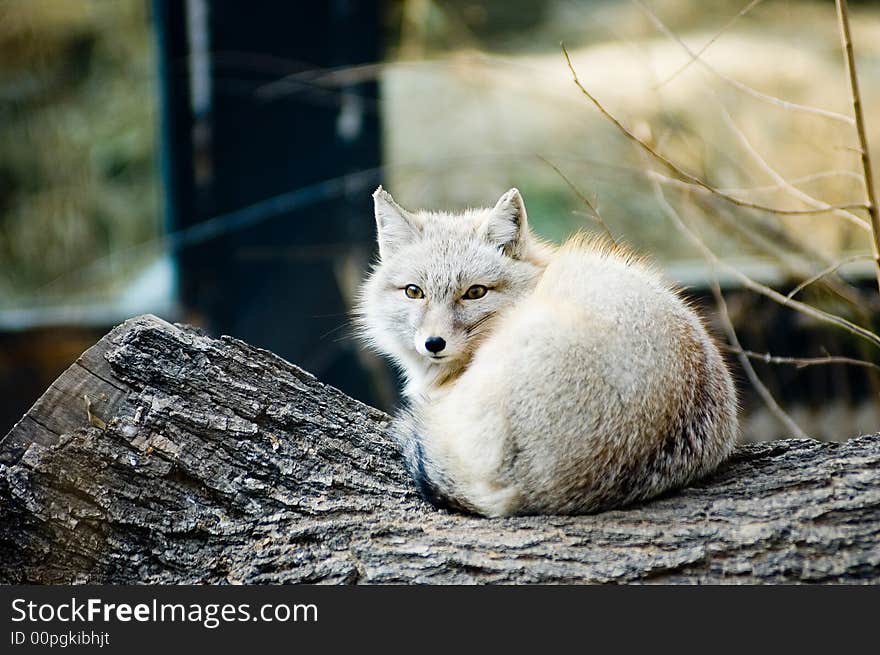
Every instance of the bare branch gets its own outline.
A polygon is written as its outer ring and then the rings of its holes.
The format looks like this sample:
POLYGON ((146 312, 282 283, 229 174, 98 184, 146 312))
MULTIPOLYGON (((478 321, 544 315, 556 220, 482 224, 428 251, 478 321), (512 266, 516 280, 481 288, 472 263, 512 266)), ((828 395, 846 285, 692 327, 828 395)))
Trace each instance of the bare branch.
MULTIPOLYGON (((815 262, 825 262, 829 267, 834 263, 825 254, 815 250, 808 244, 794 239, 784 231, 757 216, 734 216, 729 207, 707 202, 713 200, 711 195, 697 200, 705 202, 708 209, 708 215, 747 240, 750 244, 771 255, 791 274, 800 278, 804 278, 815 275, 815 262)), ((866 324, 870 323, 871 314, 865 305, 865 299, 860 289, 836 275, 829 274, 819 280, 828 290, 850 304, 866 324)))
POLYGON ((719 311, 721 322, 730 343, 736 352, 741 365, 749 380, 770 411, 785 427, 791 433, 799 439, 807 436, 797 423, 780 407, 771 393, 760 379, 750 361, 744 353, 729 315, 726 303, 720 289, 717 279, 713 277, 711 286, 719 311))
POLYGON ((845 55, 846 66, 849 78, 856 129, 861 150, 861 158, 864 174, 867 199, 867 208, 873 233, 872 246, 876 277, 880 289, 880 208, 877 203, 869 147, 867 139, 861 99, 850 31, 847 0, 836 0, 842 45, 845 55))
POLYGON ((840 209, 830 209, 830 205, 813 197, 794 186, 773 168, 767 162, 754 147, 743 132, 737 125, 723 103, 718 102, 723 117, 728 127, 734 134, 742 146, 759 166, 766 173, 790 195, 817 209, 829 209, 833 215, 840 217, 870 232, 871 228, 870 223, 864 219, 846 210, 840 209))
POLYGON ((574 82, 584 96, 588 98, 600 112, 604 116, 625 136, 685 181, 693 185, 701 187, 719 197, 739 206, 781 215, 808 215, 825 213, 837 209, 867 209, 867 205, 860 203, 840 205, 829 205, 820 209, 789 210, 770 207, 738 198, 724 193, 703 180, 685 171, 669 159, 655 150, 646 142, 637 136, 625 126, 604 107, 581 83, 574 68, 567 50, 563 44, 562 49, 574 82))
POLYGON ((616 245, 618 244, 611 231, 593 203, 587 197, 553 162, 538 154, 538 158, 554 170, 579 198, 588 209, 590 217, 601 226, 608 238, 616 245))
POLYGON ((873 260, 873 255, 859 254, 847 258, 834 263, 821 271, 802 282, 786 295, 786 298, 791 299, 809 285, 835 272, 842 266, 855 261, 864 260, 873 260))
POLYGON ((720 347, 729 352, 743 355, 753 360, 776 365, 792 365, 799 369, 819 365, 844 364, 880 370, 880 365, 873 362, 848 357, 827 355, 823 357, 800 358, 775 356, 768 353, 760 353, 727 345, 720 347))
POLYGON ((731 194, 756 193, 781 190, 788 185, 793 185, 806 184, 818 180, 841 176, 848 177, 864 186, 864 179, 862 175, 853 171, 836 169, 818 172, 790 179, 784 184, 776 184, 746 187, 729 187, 719 188, 725 193, 731 194))
POLYGON ((687 62, 680 67, 660 83, 656 84, 654 88, 658 89, 671 81, 701 57, 711 45, 715 42, 742 17, 764 0, 751 0, 745 7, 732 18, 695 53, 689 53, 689 58, 687 62))
MULTIPOLYGON (((754 224, 750 225, 743 221, 744 216, 735 217, 727 213, 732 209, 728 205, 712 204, 708 202, 715 198, 711 193, 704 189, 646 168, 647 169, 633 169, 633 172, 670 187, 685 191, 696 191, 701 202, 705 203, 707 215, 743 236, 752 245, 777 258, 790 273, 802 277, 814 276, 815 269, 811 264, 816 261, 825 262, 832 267, 834 263, 826 255, 814 249, 808 244, 795 240, 788 234, 754 213, 748 214, 749 220, 759 221, 756 228, 754 224), (787 254, 783 246, 793 252, 787 254)), ((864 308, 864 299, 858 289, 841 279, 821 279, 829 290, 852 305, 866 323, 870 320, 870 312, 864 308)))
MULTIPOLYGON (((790 273, 800 277, 813 276, 815 269, 813 262, 824 262, 831 266, 834 262, 823 253, 814 249, 808 244, 794 239, 788 234, 756 213, 751 212, 745 216, 734 216, 729 213, 732 209, 729 205, 721 205, 720 202, 710 203, 716 197, 706 190, 647 168, 643 169, 631 169, 631 173, 641 175, 652 181, 683 191, 697 191, 696 199, 703 203, 706 216, 741 235, 752 245, 777 258, 790 273), (758 223, 748 224, 744 222, 745 218, 758 223), (793 252, 787 254, 785 247, 793 252)), ((821 279, 829 290, 852 305, 866 323, 870 321, 870 313, 864 306, 864 299, 859 290, 843 279, 821 279)))
POLYGON ((788 298, 767 286, 756 282, 736 268, 723 261, 686 225, 677 212, 667 200, 657 179, 652 179, 652 183, 658 203, 670 219, 676 226, 698 249, 707 260, 729 273, 737 279, 746 287, 771 299, 783 306, 788 307, 817 320, 833 325, 851 333, 871 343, 876 347, 880 348, 880 336, 839 316, 824 311, 812 306, 793 299, 788 298))
POLYGON ((853 126, 855 122, 852 118, 836 112, 791 102, 759 91, 745 84, 718 71, 698 56, 673 32, 661 21, 657 15, 640 0, 632 0, 648 17, 657 29, 676 42, 707 71, 733 87, 755 98, 788 110, 798 111, 817 115, 853 126))
MULTIPOLYGON (((726 195, 764 192, 768 191, 783 190, 786 186, 806 183, 818 179, 836 176, 850 176, 864 185, 864 181, 861 174, 843 170, 830 170, 811 174, 787 181, 783 184, 777 184, 746 187, 718 187, 717 190, 726 195)), ((619 167, 626 173, 643 176, 649 178, 655 177, 662 184, 683 189, 690 189, 706 195, 712 195, 713 192, 700 185, 668 176, 655 170, 649 169, 619 167)), ((831 212, 837 211, 832 207, 827 210, 831 212)))
MULTIPOLYGON (((828 260, 820 253, 814 252, 809 246, 793 240, 776 226, 754 221, 756 217, 735 215, 725 206, 720 207, 704 201, 715 199, 710 196, 694 199, 703 206, 704 214, 732 234, 745 240, 748 244, 773 257, 788 274, 801 279, 814 275, 816 269, 814 262, 828 260)), ((870 321, 870 314, 864 309, 864 298, 859 289, 839 277, 823 277, 820 281, 828 290, 850 304, 866 323, 870 321)))

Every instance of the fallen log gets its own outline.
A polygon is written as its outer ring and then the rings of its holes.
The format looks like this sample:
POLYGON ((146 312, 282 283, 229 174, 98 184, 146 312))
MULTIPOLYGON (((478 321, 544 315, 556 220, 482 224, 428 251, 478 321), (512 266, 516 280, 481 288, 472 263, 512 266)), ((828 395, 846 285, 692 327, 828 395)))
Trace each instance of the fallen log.
POLYGON ((622 510, 577 517, 541 516, 491 520, 436 510, 419 500, 386 434, 388 416, 349 397, 275 355, 229 337, 213 339, 192 328, 141 315, 117 327, 78 359, 0 442, 0 583, 394 583, 737 582, 880 582, 880 435, 858 437, 844 443, 791 440, 741 446, 716 475, 673 494, 622 510))

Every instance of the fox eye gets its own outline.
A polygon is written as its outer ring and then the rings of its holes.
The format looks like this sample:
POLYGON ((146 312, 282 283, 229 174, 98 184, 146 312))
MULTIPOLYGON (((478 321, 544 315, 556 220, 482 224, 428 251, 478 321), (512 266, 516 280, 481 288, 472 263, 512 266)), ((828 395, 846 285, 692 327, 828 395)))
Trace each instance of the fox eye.
POLYGON ((424 292, 416 285, 411 284, 404 287, 405 294, 408 298, 413 299, 419 299, 424 298, 424 292))
POLYGON ((463 297, 463 299, 472 300, 481 298, 485 296, 488 290, 486 286, 480 285, 472 285, 466 292, 463 297))

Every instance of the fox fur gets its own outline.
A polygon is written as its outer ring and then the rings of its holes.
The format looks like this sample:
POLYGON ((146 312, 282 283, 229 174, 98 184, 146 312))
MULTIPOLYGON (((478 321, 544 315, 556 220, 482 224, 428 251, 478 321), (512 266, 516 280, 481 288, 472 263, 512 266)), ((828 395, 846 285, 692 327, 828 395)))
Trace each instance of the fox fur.
POLYGON ((373 193, 380 259, 361 287, 356 316, 366 345, 389 357, 403 372, 407 405, 397 413, 391 428, 421 494, 434 504, 491 516, 522 514, 590 513, 623 506, 681 486, 711 472, 731 451, 738 434, 736 391, 725 362, 696 312, 658 272, 630 251, 594 237, 575 235, 559 248, 543 242, 530 231, 521 193, 511 188, 492 209, 469 210, 459 214, 403 210, 381 186, 373 193))

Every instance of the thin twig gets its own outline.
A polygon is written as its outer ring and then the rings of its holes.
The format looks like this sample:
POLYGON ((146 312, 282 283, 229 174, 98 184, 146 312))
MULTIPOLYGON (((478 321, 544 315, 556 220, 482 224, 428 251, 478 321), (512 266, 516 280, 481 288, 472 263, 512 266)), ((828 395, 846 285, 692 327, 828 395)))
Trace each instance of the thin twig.
MULTIPOLYGON (((795 240, 777 226, 766 222, 755 216, 734 216, 727 206, 719 206, 706 202, 705 214, 719 220, 760 250, 776 258, 789 273, 803 279, 815 274, 815 262, 823 262, 830 267, 834 263, 825 254, 815 250, 810 245, 795 240)), ((865 307, 864 297, 859 289, 843 278, 831 274, 819 280, 827 289, 850 304, 865 324, 870 324, 871 314, 865 307)), ((706 200, 696 199, 700 201, 712 200, 710 195, 706 200)))
POLYGON ((724 187, 719 189, 725 193, 732 194, 770 192, 780 190, 789 185, 796 185, 809 183, 817 180, 843 176, 848 177, 864 185, 864 179, 862 175, 853 171, 843 170, 826 170, 790 179, 783 184, 776 184, 746 187, 724 187))
MULTIPOLYGON (((741 129, 737 125, 725 106, 719 101, 718 103, 723 117, 729 129, 734 133, 741 145, 758 165, 766 173, 790 195, 817 209, 829 209, 829 204, 817 199, 794 186, 773 168, 769 164, 757 151, 741 129)), ((868 231, 872 230, 869 222, 851 212, 840 209, 829 210, 834 215, 842 218, 868 231)))
POLYGON ((689 53, 689 59, 681 66, 660 83, 656 84, 654 88, 658 89, 671 81, 685 70, 702 56, 710 46, 729 29, 742 17, 764 0, 751 0, 744 8, 733 17, 716 33, 695 53, 689 53))
MULTIPOLYGON (((652 181, 684 191, 697 191, 695 199, 705 203, 704 213, 715 221, 721 221, 725 227, 731 228, 744 237, 753 245, 779 259, 789 272, 801 277, 813 275, 815 270, 810 264, 815 261, 824 262, 829 265, 833 263, 825 254, 812 248, 809 244, 794 240, 791 236, 755 213, 748 216, 732 216, 730 205, 708 204, 716 197, 704 189, 645 168, 632 170, 652 181), (803 266, 790 261, 793 255, 809 263, 803 266), (749 225, 743 222, 746 217, 758 223, 749 225), (781 246, 788 248, 793 251, 789 256, 781 246)), ((870 313, 864 308, 864 300, 858 289, 842 279, 826 279, 822 282, 835 294, 852 305, 866 323, 870 321, 870 313)))
POLYGON ((723 349, 732 353, 744 355, 750 359, 768 364, 781 365, 792 365, 798 368, 802 368, 819 365, 844 364, 880 370, 880 365, 869 361, 841 356, 831 356, 802 358, 775 356, 768 353, 762 353, 729 346, 722 346, 723 349))
POLYGON ((805 280, 798 285, 790 292, 785 297, 791 299, 801 291, 811 284, 835 272, 843 265, 856 261, 868 259, 873 261, 873 255, 859 254, 847 258, 834 263, 816 274, 805 280))
MULTIPOLYGON (((812 248, 809 244, 794 240, 791 236, 774 225, 767 222, 756 214, 751 215, 753 220, 759 221, 760 232, 743 222, 743 217, 727 216, 729 205, 707 205, 706 215, 715 220, 721 220, 725 226, 731 228, 744 237, 753 245, 779 259, 791 273, 801 277, 813 275, 815 269, 808 265, 796 265, 789 261, 791 257, 779 246, 784 246, 793 251, 791 255, 802 259, 810 263, 817 261, 824 262, 829 266, 834 265, 831 259, 819 251, 812 248)), ((870 313, 864 309, 864 299, 856 288, 842 279, 822 280, 828 289, 853 306, 867 323, 870 319, 870 313)), ((707 203, 715 196, 704 189, 662 174, 646 168, 632 171, 660 183, 681 190, 695 190, 698 194, 695 198, 707 203)))
MULTIPOLYGON (((562 161, 605 168, 624 173, 643 176, 660 174, 652 170, 619 164, 614 164, 604 161, 575 156, 568 153, 555 153, 551 155, 556 161, 562 161)), ((842 176, 847 177, 864 185, 864 180, 861 172, 841 169, 828 169, 789 179, 788 183, 797 185, 809 183, 817 180, 842 176)), ((754 193, 777 190, 781 188, 779 184, 765 185, 739 187, 718 187, 724 194, 754 193)), ((498 157, 522 157, 523 153, 516 151, 505 151, 491 154, 498 157)), ((664 178, 679 184, 688 186, 704 192, 705 188, 670 178, 664 178)))
POLYGON ((870 219, 872 230, 872 248, 875 266, 875 272, 880 290, 880 207, 878 207, 874 184, 872 167, 864 120, 861 97, 860 93, 850 30, 847 0, 836 0, 842 45, 844 49, 847 73, 849 78, 855 123, 861 150, 861 160, 864 173, 867 199, 867 209, 870 219))
POLYGON ((824 311, 796 300, 787 298, 783 295, 767 286, 756 282, 733 266, 728 264, 722 260, 686 225, 677 212, 667 200, 660 184, 653 178, 652 183, 658 203, 670 219, 676 226, 698 249, 707 260, 729 273, 737 279, 746 287, 771 299, 783 306, 791 308, 815 319, 835 326, 845 330, 871 343, 876 347, 880 348, 880 336, 839 316, 824 311))
MULTIPOLYGON (((756 213, 734 216, 731 207, 708 195, 701 199, 708 207, 708 216, 720 218, 725 217, 735 230, 742 233, 748 238, 756 237, 758 247, 772 254, 778 251, 784 253, 778 256, 780 262, 791 267, 790 271, 801 277, 813 274, 813 264, 817 262, 833 264, 826 254, 814 249, 811 244, 793 240, 791 236, 765 217, 756 213), (779 246, 789 248, 797 257, 793 258, 779 246)), ((873 294, 866 300, 864 292, 836 274, 832 274, 821 279, 819 283, 842 299, 849 303, 860 324, 871 327, 874 319, 872 306, 876 307, 878 298, 873 294)), ((880 375, 877 370, 867 369, 867 379, 874 397, 880 397, 880 375)), ((862 359, 871 360, 875 357, 874 345, 860 339, 856 345, 862 359)))
MULTIPOLYGON (((649 178, 655 178, 663 184, 681 189, 688 189, 704 195, 719 195, 711 190, 707 189, 702 185, 671 177, 652 169, 624 168, 625 172, 649 178)), ((749 187, 723 188, 716 188, 724 194, 739 193, 750 193, 783 189, 788 185, 810 181, 814 179, 847 173, 849 171, 826 171, 787 181, 785 185, 778 184, 749 187)), ((863 177, 859 174, 855 174, 859 181, 863 183, 863 177)), ((827 211, 833 212, 837 210, 830 205, 827 211)))
POLYGON ((609 239, 616 245, 618 244, 611 231, 593 202, 563 173, 559 167, 545 157, 538 155, 538 158, 552 168, 579 198, 589 210, 591 218, 600 225, 609 239))
MULTIPOLYGON (((751 222, 752 217, 734 215, 725 207, 718 207, 713 204, 702 205, 704 198, 694 198, 696 202, 701 204, 704 217, 709 217, 730 235, 745 240, 749 245, 774 258, 789 275, 802 279, 814 275, 815 271, 814 261, 827 259, 819 253, 811 252, 802 244, 793 241, 774 226, 751 222)), ((863 309, 864 299, 858 289, 846 281, 837 277, 825 277, 819 281, 831 292, 850 304, 858 311, 863 309)), ((869 316, 862 316, 865 321, 869 321, 869 316)))
POLYGON ((599 102, 581 83, 574 68, 567 50, 563 43, 562 49, 574 82, 583 95, 588 98, 600 112, 604 116, 625 136, 638 145, 647 153, 672 171, 686 182, 701 187, 719 197, 739 206, 782 215, 808 215, 824 213, 837 209, 867 209, 867 205, 860 203, 840 205, 832 205, 819 209, 788 210, 770 207, 738 198, 724 193, 703 180, 685 171, 665 156, 654 150, 651 146, 628 129, 599 102))
POLYGON ((741 365, 750 382, 769 410, 785 427, 790 433, 799 438, 803 438, 807 436, 797 423, 781 408, 769 390, 760 379, 740 343, 729 315, 727 307, 717 279, 713 276, 711 287, 719 310, 719 315, 723 327, 730 343, 736 352, 741 365))
POLYGON ((632 0, 648 17, 657 29, 676 42, 706 70, 733 87, 755 98, 781 107, 785 109, 817 115, 853 126, 855 122, 851 117, 832 111, 791 102, 759 91, 735 79, 723 74, 699 57, 673 32, 666 26, 652 10, 639 0, 632 0))

